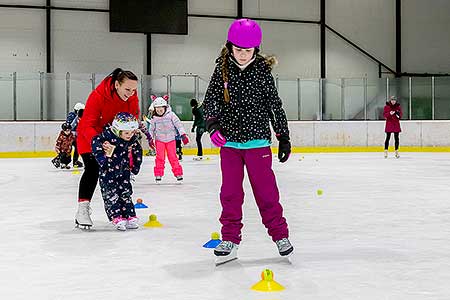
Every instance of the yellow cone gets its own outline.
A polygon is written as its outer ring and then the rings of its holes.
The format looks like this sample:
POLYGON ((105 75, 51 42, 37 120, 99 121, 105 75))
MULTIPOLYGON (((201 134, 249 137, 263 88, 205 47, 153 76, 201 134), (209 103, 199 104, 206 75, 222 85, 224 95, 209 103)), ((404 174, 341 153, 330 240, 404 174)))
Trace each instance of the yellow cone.
POLYGON ((160 227, 164 226, 157 220, 157 216, 153 214, 149 216, 149 221, 144 224, 143 226, 146 227, 160 227))
POLYGON ((79 167, 74 166, 74 171, 73 169, 72 174, 76 175, 81 173, 79 171, 78 168, 79 167))
POLYGON ((282 285, 273 280, 273 273, 270 269, 265 269, 261 274, 261 278, 263 279, 251 287, 252 290, 263 292, 272 292, 281 291, 285 289, 282 285))

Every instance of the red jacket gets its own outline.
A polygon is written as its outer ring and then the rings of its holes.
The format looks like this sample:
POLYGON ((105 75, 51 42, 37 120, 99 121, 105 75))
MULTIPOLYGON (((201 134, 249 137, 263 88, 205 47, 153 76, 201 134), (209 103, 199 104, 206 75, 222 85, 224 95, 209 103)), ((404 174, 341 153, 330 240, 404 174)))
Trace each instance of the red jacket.
POLYGON ((118 95, 114 88, 110 88, 111 77, 106 77, 88 97, 83 115, 79 122, 77 129, 77 140, 78 152, 81 154, 92 152, 91 142, 94 136, 101 133, 105 125, 112 123, 115 115, 120 112, 128 112, 134 115, 139 119, 140 114, 139 105, 137 94, 129 97, 127 101, 123 101, 118 95))
POLYGON ((402 115, 402 110, 400 105, 397 101, 394 106, 388 101, 385 106, 383 115, 386 120, 385 132, 389 132, 393 133, 397 132, 401 132, 400 122, 399 120, 401 119, 402 115), (391 115, 390 112, 392 111, 396 112, 395 113, 391 115))
POLYGON ((57 150, 61 153, 67 153, 70 157, 72 150, 72 145, 75 138, 74 134, 71 131, 70 134, 66 135, 64 131, 61 131, 57 139, 56 143, 55 150, 57 150))

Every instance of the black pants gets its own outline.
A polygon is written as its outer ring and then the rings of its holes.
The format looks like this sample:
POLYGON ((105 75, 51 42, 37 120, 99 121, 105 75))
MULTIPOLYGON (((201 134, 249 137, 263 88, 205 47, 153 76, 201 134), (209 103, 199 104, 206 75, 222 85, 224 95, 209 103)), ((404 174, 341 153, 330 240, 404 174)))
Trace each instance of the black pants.
POLYGON ((73 142, 72 146, 74 147, 73 163, 77 162, 79 158, 79 155, 77 147, 76 138, 73 142))
POLYGON ((78 193, 79 200, 82 199, 87 200, 91 200, 97 184, 99 175, 99 166, 92 153, 85 153, 81 154, 84 164, 84 171, 81 177, 79 187, 79 195, 78 193))
POLYGON ((178 157, 181 161, 183 153, 182 150, 182 141, 180 140, 176 140, 176 152, 178 156, 178 157))
MULTIPOLYGON (((394 132, 395 146, 395 150, 398 150, 399 146, 399 132, 394 132)), ((385 150, 388 150, 390 138, 391 136, 391 132, 387 132, 386 134, 385 145, 385 150)))
POLYGON ((197 152, 197 156, 203 156, 202 146, 201 139, 203 134, 205 130, 206 129, 197 127, 196 130, 196 134, 197 152))
POLYGON ((69 165, 68 164, 70 163, 71 159, 71 153, 67 153, 61 152, 58 156, 61 164, 69 165))

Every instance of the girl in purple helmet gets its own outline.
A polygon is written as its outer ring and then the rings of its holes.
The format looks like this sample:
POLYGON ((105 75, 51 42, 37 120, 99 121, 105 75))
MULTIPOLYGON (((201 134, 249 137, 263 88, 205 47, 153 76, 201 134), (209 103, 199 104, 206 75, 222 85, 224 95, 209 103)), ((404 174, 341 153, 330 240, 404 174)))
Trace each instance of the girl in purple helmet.
POLYGON ((283 214, 283 209, 279 201, 279 194, 274 173, 272 169, 271 140, 271 123, 279 142, 278 157, 280 162, 286 162, 289 157, 291 149, 287 119, 271 73, 272 66, 276 62, 274 57, 266 57, 258 53, 262 38, 262 30, 255 21, 248 19, 241 19, 233 22, 228 30, 228 39, 221 52, 205 96, 204 107, 206 126, 213 144, 220 148, 222 183, 220 195, 222 210, 220 221, 222 225, 222 243, 217 246, 214 252, 220 263, 236 258, 237 248, 241 241, 242 215, 242 207, 244 199, 243 182, 245 165, 254 195, 264 224, 282 256, 289 255, 294 249, 288 239, 288 226, 283 214))

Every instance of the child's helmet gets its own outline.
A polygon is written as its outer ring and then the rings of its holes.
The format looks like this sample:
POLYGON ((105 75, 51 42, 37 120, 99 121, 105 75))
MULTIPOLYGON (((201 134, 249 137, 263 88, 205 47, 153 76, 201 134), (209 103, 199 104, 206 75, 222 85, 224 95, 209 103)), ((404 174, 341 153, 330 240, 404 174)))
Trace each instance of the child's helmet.
POLYGON ((154 101, 153 99, 153 106, 154 108, 159 107, 167 107, 167 101, 162 97, 157 97, 157 99, 156 97, 154 101))
POLYGON ((81 109, 85 109, 85 104, 79 102, 75 104, 73 109, 75 110, 73 111, 79 111, 81 109))
POLYGON ((129 113, 125 112, 121 112, 117 114, 116 115, 112 123, 112 131, 118 136, 120 135, 120 131, 125 130, 134 130, 138 129, 139 125, 137 120, 135 116, 129 113))
POLYGON ((65 123, 62 124, 61 127, 63 131, 70 129, 71 129, 71 125, 70 124, 65 122, 65 123))
POLYGON ((249 19, 238 19, 233 22, 230 26, 228 32, 228 36, 227 41, 240 48, 259 48, 261 43, 262 37, 262 31, 258 23, 253 20, 249 19))

